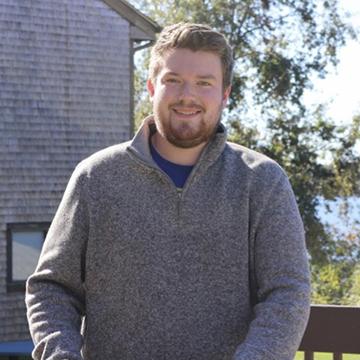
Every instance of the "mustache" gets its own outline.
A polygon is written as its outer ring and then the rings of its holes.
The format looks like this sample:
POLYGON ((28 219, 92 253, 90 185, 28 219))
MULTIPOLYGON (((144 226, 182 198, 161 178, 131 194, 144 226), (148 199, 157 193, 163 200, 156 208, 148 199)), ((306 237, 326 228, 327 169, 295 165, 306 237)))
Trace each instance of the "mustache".
POLYGON ((169 105, 170 109, 172 107, 184 107, 193 108, 198 110, 205 111, 204 107, 197 103, 193 101, 187 101, 181 100, 176 102, 175 102, 169 105))

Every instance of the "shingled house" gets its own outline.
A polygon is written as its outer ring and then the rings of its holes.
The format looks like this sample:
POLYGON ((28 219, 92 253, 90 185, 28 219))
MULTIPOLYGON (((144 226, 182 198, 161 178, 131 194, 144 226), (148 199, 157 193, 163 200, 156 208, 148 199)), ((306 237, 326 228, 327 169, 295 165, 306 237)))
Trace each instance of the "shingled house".
POLYGON ((76 164, 82 159, 102 148, 129 139, 132 134, 132 80, 134 51, 138 48, 150 45, 159 29, 158 25, 122 0, 0 0, 0 359, 28 359, 32 348, 26 319, 24 301, 24 289, 25 279, 34 269, 48 228, 61 198, 70 175, 76 164))

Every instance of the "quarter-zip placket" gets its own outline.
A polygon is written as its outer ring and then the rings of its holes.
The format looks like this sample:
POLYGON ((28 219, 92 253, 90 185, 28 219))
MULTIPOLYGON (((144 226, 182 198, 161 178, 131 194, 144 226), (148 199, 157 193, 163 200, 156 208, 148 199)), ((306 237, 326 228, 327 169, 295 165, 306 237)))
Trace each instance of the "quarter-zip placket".
MULTIPOLYGON (((161 169, 154 164, 154 165, 146 161, 142 158, 134 151, 130 148, 128 148, 128 150, 132 156, 133 156, 135 161, 139 163, 142 166, 146 168, 156 172, 161 178, 167 182, 170 187, 176 194, 176 213, 178 222, 180 221, 181 211, 181 203, 183 198, 184 188, 177 188, 176 186, 170 177, 161 169)), ((192 173, 189 175, 189 179, 191 177, 192 173)), ((186 181, 185 186, 186 184, 189 181, 186 181)), ((192 170, 195 170, 195 166, 194 169, 192 170)))
POLYGON ((149 169, 149 168, 155 171, 164 179, 168 182, 170 187, 174 189, 176 193, 176 217, 180 225, 182 214, 182 207, 184 200, 184 198, 194 179, 196 175, 197 176, 201 166, 202 166, 207 153, 208 153, 208 149, 212 142, 211 140, 204 148, 186 181, 183 188, 178 189, 172 180, 164 171, 144 157, 139 155, 137 151, 131 147, 128 147, 128 151, 133 158, 133 159, 146 168, 149 169))
POLYGON ((164 171, 154 164, 154 165, 145 160, 141 157, 133 150, 131 148, 127 148, 129 152, 140 165, 148 169, 150 169, 158 173, 161 178, 164 179, 175 192, 176 194, 176 217, 179 224, 181 223, 182 210, 182 206, 184 199, 186 193, 190 187, 195 175, 198 171, 204 152, 203 152, 192 170, 185 183, 183 188, 178 188, 171 179, 164 171))

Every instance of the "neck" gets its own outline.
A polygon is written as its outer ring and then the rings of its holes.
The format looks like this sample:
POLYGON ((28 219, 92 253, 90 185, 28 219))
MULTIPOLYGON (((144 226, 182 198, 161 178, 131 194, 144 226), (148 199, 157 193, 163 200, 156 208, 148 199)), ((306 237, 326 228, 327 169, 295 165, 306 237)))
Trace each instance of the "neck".
POLYGON ((162 157, 171 162, 181 165, 194 165, 197 161, 200 156, 201 152, 207 143, 203 143, 191 148, 180 148, 170 143, 157 132, 151 137, 151 140, 153 145, 162 157))

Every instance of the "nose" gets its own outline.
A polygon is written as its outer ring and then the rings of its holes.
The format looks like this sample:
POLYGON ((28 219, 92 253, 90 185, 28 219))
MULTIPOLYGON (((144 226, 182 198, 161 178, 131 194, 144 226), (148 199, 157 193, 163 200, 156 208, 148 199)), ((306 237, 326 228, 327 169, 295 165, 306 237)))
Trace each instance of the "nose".
POLYGON ((195 96, 195 94, 193 86, 188 82, 184 82, 181 87, 180 90, 179 98, 182 100, 187 99, 193 99, 195 96))

